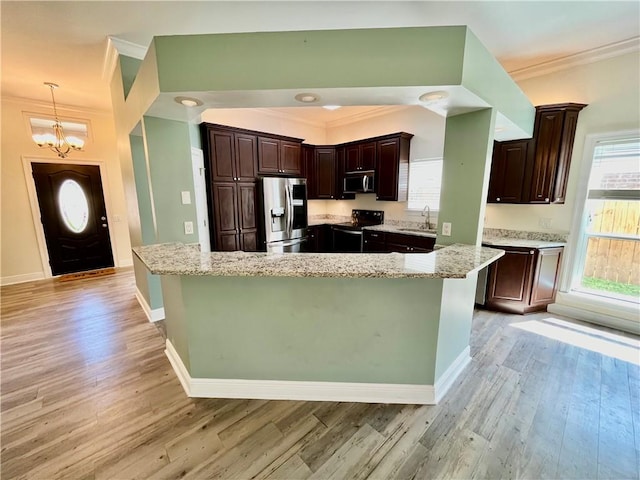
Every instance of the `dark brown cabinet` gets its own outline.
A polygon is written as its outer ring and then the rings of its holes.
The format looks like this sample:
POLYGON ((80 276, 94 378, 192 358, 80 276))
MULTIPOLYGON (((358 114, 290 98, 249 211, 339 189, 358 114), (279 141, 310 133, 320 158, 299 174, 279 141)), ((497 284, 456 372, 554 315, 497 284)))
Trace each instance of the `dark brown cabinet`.
POLYGON ((370 253, 397 252, 404 253, 427 253, 433 251, 435 243, 435 238, 416 235, 387 232, 365 230, 363 234, 363 251, 370 253))
POLYGON ((413 135, 405 133, 401 133, 379 138, 376 143, 377 153, 376 186, 376 199, 390 201, 406 201, 408 197, 409 148, 411 139, 413 135))
POLYGON ((387 251, 384 232, 380 232, 366 231, 366 229, 363 233, 363 251, 367 253, 386 253, 387 251))
POLYGON ((334 199, 336 187, 335 152, 335 147, 331 146, 327 147, 316 147, 314 155, 315 163, 315 190, 317 199, 334 199))
POLYGON ((308 180, 308 199, 355 199, 355 193, 344 193, 344 177, 346 172, 373 170, 376 176, 376 183, 375 188, 377 200, 400 201, 406 201, 408 194, 408 165, 410 140, 414 135, 402 132, 350 143, 330 146, 307 146, 315 149, 312 161, 306 145, 303 149, 303 154, 306 176, 308 180))
POLYGON ((256 182, 258 167, 258 132, 255 132, 212 124, 202 123, 201 128, 205 155, 208 184, 207 193, 209 205, 210 236, 213 242, 212 249, 222 251, 232 251, 236 250, 253 251, 257 249, 256 182))
POLYGON ((342 146, 338 146, 336 149, 335 171, 336 169, 335 190, 335 199, 350 200, 355 199, 355 193, 344 193, 344 175, 346 171, 346 148, 342 146))
POLYGON ((290 140, 273 136, 258 136, 258 173, 262 174, 271 175, 301 176, 302 172, 301 142, 294 139, 290 140))
POLYGON ((488 201, 495 203, 521 203, 523 200, 523 187, 526 168, 529 161, 529 156, 532 150, 532 140, 517 140, 506 142, 494 142, 492 169, 489 185, 488 201))
POLYGON ((358 142, 351 144, 345 145, 345 171, 349 172, 371 170, 375 170, 376 166, 377 148, 375 141, 366 141, 364 142, 358 142))
POLYGON ((578 115, 585 104, 566 103, 562 104, 545 105, 536 107, 533 139, 494 143, 494 148, 487 202, 492 203, 523 203, 544 204, 565 202, 566 189, 578 115))
POLYGON ((302 156, 304 175, 307 180, 307 199, 317 199, 317 170, 315 162, 315 149, 313 146, 302 144, 302 156))
POLYGON ((214 249, 220 251, 233 251, 238 250, 253 251, 257 250, 257 228, 255 208, 255 201, 256 187, 255 182, 248 183, 232 182, 212 182, 212 191, 213 217, 212 222, 214 226, 215 240, 214 249))
POLYGON ((236 181, 254 181, 256 174, 257 144, 257 137, 255 136, 237 133, 228 130, 214 129, 210 129, 208 133, 210 149, 210 167, 212 180, 225 182, 236 181))
POLYGON ((554 302, 557 290, 560 265, 563 247, 542 248, 538 249, 515 247, 499 247, 505 250, 505 255, 489 266, 486 305, 488 309, 521 314, 546 310, 547 305, 554 302))
POLYGON ((309 226, 307 230, 308 239, 305 251, 312 253, 324 253, 332 251, 331 238, 331 225, 322 224, 320 225, 309 226))

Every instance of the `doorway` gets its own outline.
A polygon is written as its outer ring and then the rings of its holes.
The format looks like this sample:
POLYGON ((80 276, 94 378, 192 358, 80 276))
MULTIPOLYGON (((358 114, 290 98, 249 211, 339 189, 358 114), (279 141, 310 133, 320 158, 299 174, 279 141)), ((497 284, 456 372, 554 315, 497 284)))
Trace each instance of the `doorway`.
POLYGON ((105 203, 99 166, 89 165, 46 163, 33 162, 31 166, 39 209, 51 271, 54 276, 91 270, 113 267, 114 263, 105 203))

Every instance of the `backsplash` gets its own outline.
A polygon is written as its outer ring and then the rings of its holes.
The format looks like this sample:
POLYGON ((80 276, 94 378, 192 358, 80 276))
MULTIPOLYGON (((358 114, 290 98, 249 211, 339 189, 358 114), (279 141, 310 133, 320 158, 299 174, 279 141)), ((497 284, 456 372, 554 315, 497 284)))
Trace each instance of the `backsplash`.
POLYGON ((509 238, 531 240, 535 240, 555 242, 562 242, 566 243, 568 238, 569 233, 553 233, 529 231, 513 230, 503 229, 485 228, 483 231, 483 236, 489 238, 509 238))

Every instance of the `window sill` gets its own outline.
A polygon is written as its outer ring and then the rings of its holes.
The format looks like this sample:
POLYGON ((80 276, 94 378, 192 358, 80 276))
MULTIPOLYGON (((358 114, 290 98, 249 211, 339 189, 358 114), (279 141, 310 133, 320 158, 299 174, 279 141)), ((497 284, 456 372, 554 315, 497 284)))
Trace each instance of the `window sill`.
POLYGON ((564 315, 588 322, 602 325, 640 335, 640 305, 624 301, 611 300, 593 295, 573 291, 571 292, 558 292, 555 303, 548 307, 548 312, 564 315))

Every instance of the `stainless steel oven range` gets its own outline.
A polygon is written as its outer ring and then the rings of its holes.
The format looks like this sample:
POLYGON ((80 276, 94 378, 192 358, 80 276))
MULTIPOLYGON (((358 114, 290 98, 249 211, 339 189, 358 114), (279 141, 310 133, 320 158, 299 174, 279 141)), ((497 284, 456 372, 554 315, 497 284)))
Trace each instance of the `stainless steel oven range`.
POLYGON ((352 221, 346 223, 336 224, 332 226, 333 242, 333 251, 338 253, 363 252, 363 227, 382 224, 384 220, 384 211, 364 210, 352 209, 352 221))

